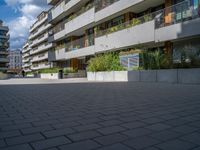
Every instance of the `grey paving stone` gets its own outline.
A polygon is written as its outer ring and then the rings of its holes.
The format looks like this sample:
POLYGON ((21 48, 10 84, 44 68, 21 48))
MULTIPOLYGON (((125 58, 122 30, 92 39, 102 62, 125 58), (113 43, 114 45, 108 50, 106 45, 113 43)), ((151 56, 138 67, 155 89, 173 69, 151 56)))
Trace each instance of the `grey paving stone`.
POLYGON ((178 140, 171 140, 173 141, 168 141, 164 143, 160 144, 155 147, 157 147, 163 150, 189 150, 196 147, 196 145, 191 143, 178 140))
POLYGON ((178 126, 172 129, 175 131, 178 132, 185 134, 191 133, 199 130, 198 128, 189 126, 187 125, 181 125, 183 126, 178 126))
POLYGON ((119 143, 117 144, 115 144, 110 146, 106 146, 102 148, 96 149, 99 150, 132 150, 132 149, 126 146, 119 143))
POLYGON ((34 150, 29 146, 31 145, 25 144, 21 145, 11 146, 5 148, 1 148, 1 150, 34 150))
POLYGON ((124 143, 123 141, 124 144, 136 149, 142 149, 147 148, 149 147, 157 144, 161 142, 158 140, 156 140, 150 137, 144 136, 145 137, 140 137, 125 141, 124 143))
POLYGON ((84 131, 86 132, 81 132, 69 135, 67 136, 73 141, 78 141, 90 139, 100 136, 101 136, 101 134, 95 131, 84 131))
POLYGON ((24 134, 30 134, 40 132, 46 131, 53 130, 53 128, 51 126, 47 125, 46 126, 34 127, 22 129, 21 128, 21 132, 24 134))
POLYGON ((151 132, 152 134, 152 131, 148 129, 142 128, 137 128, 123 132, 122 133, 130 137, 137 137, 150 134, 151 132))
POLYGON ((83 141, 79 142, 66 145, 65 145, 58 147, 62 150, 92 150, 97 148, 101 146, 95 142, 90 140, 85 140, 87 141, 83 141))
POLYGON ((71 141, 65 137, 63 136, 54 138, 43 140, 36 142, 35 142, 31 144, 34 148, 36 150, 40 150, 49 148, 58 146, 66 144, 71 143, 71 141))
POLYGON ((7 146, 6 145, 4 141, 5 140, 0 140, 0 148, 3 147, 7 146))
POLYGON ((178 138, 183 134, 174 131, 172 130, 163 130, 165 131, 156 132, 152 134, 149 135, 149 136, 159 140, 165 141, 170 140, 177 138, 178 138))
POLYGON ((0 132, 0 139, 5 138, 17 136, 21 135, 21 133, 17 130, 13 131, 6 131, 0 132))
POLYGON ((142 122, 138 121, 134 121, 134 122, 125 123, 120 125, 120 126, 130 129, 139 128, 137 127, 142 127, 146 126, 146 124, 142 122))
POLYGON ((97 124, 90 124, 88 125, 82 125, 74 127, 72 127, 73 129, 80 132, 81 131, 85 131, 95 129, 97 129, 103 127, 97 124))
POLYGON ((119 120, 107 120, 109 121, 105 121, 98 123, 103 126, 109 126, 118 125, 123 122, 119 120))
POLYGON ((62 129, 58 129, 44 132, 42 132, 47 138, 52 137, 54 137, 64 135, 71 134, 75 132, 73 129, 69 128, 66 128, 62 129))
POLYGON ((146 128, 157 131, 161 131, 167 129, 169 129, 171 126, 165 124, 159 123, 158 123, 145 127, 146 128))
POLYGON ((111 145, 112 144, 121 142, 126 140, 127 138, 128 140, 128 137, 124 135, 118 133, 116 134, 115 134, 104 136, 99 137, 94 139, 94 140, 103 145, 111 145))
POLYGON ((198 145, 200 145, 200 133, 196 132, 194 133, 192 133, 182 137, 181 139, 194 143, 198 145))
POLYGON ((32 142, 45 139, 41 134, 31 134, 33 135, 20 136, 18 137, 6 138, 6 143, 9 145, 21 144, 25 143, 32 142))
POLYGON ((99 129, 97 131, 105 135, 111 134, 114 133, 121 132, 125 130, 125 128, 118 126, 109 126, 111 127, 107 127, 99 129))

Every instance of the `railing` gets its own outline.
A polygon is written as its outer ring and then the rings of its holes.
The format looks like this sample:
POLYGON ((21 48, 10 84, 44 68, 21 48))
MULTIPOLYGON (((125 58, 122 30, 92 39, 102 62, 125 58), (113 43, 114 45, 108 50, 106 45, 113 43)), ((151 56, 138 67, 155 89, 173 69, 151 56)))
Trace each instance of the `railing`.
POLYGON ((104 30, 100 30, 96 32, 96 37, 98 37, 108 34, 119 31, 125 29, 138 25, 154 20, 154 19, 158 12, 153 12, 155 13, 148 14, 144 16, 137 18, 135 18, 131 20, 120 24, 104 30))
POLYGON ((65 48, 66 53, 67 52, 76 50, 87 47, 94 45, 94 34, 90 34, 92 35, 88 35, 87 37, 84 37, 71 41, 64 44, 62 44, 58 46, 55 47, 55 50, 59 50, 65 48))
POLYGON ((95 3, 95 12, 97 12, 113 4, 114 3, 120 1, 118 0, 96 0, 95 3))
POLYGON ((182 22, 194 19, 200 17, 200 5, 198 4, 193 4, 188 0, 185 1, 180 3, 164 9, 160 11, 159 15, 156 16, 155 21, 156 28, 160 28, 166 26, 167 26, 181 22, 182 22))
POLYGON ((80 38, 76 40, 70 42, 66 44, 66 51, 72 51, 87 47, 94 45, 94 36, 92 33, 90 36, 89 34, 87 38, 85 37, 80 38))
POLYGON ((65 25, 66 21, 62 21, 62 22, 56 25, 53 29, 53 33, 55 34, 65 29, 65 25))
POLYGON ((198 17, 200 17, 200 7, 198 4, 197 6, 193 5, 187 0, 185 1, 180 3, 172 6, 143 16, 138 18, 135 18, 127 22, 119 24, 119 25, 103 30, 96 31, 96 37, 98 37, 115 32, 128 28, 145 23, 150 21, 155 20, 155 28, 159 28, 170 25, 185 21, 197 18, 198 17))

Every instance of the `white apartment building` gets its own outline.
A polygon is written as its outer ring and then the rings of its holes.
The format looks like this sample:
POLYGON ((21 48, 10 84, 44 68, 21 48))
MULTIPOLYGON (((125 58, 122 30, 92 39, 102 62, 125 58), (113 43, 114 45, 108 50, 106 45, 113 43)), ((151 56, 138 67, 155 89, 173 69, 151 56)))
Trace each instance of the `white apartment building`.
POLYGON ((32 71, 31 68, 31 64, 32 66, 30 52, 31 49, 29 45, 30 45, 29 42, 25 42, 27 43, 23 46, 22 53, 22 63, 23 63, 22 67, 25 72, 31 72, 32 71))
POLYGON ((88 59, 96 54, 108 51, 125 50, 129 48, 139 47, 140 46, 151 49, 160 48, 170 55, 174 55, 174 59, 179 56, 178 50, 182 49, 185 47, 191 47, 191 49, 200 49, 200 0, 47 0, 48 4, 54 6, 49 12, 49 21, 53 26, 53 30, 49 36, 49 41, 55 43, 55 50, 50 52, 49 60, 54 62, 54 65, 62 67, 71 66, 69 67, 77 68, 81 70, 85 68, 88 59))
POLYGON ((31 34, 29 40, 34 41, 31 45, 32 52, 45 42, 52 47, 45 50, 47 51, 42 50, 37 53, 31 54, 33 57, 32 63, 37 64, 51 62, 52 67, 71 67, 74 69, 85 70, 88 60, 95 55, 100 53, 104 53, 108 51, 120 51, 140 47, 151 49, 159 48, 164 50, 168 55, 173 55, 174 59, 179 59, 179 50, 189 46, 192 49, 200 49, 200 0, 47 0, 47 3, 53 7, 48 12, 48 20, 46 14, 46 25, 47 25, 46 30, 41 31, 41 28, 45 23, 36 23, 30 30, 31 34), (44 39, 39 42, 35 42, 43 36, 44 39), (42 55, 45 59, 40 59, 38 55, 42 55))
POLYGON ((9 70, 10 72, 14 72, 18 73, 21 72, 22 68, 22 53, 20 49, 15 50, 9 51, 9 57, 8 55, 9 59, 9 70))
POLYGON ((52 43, 48 43, 48 33, 51 27, 51 24, 48 24, 48 14, 47 12, 43 12, 37 17, 37 21, 31 26, 30 31, 29 42, 29 46, 30 50, 29 55, 31 57, 30 61, 31 65, 31 68, 29 68, 33 71, 36 71, 41 69, 50 68, 50 63, 48 60, 49 52, 51 49, 53 45, 52 43))
POLYGON ((0 20, 0 72, 6 72, 8 69, 8 65, 9 61, 8 56, 9 40, 10 37, 8 33, 9 31, 9 30, 8 26, 6 26, 4 25, 2 20, 0 20))

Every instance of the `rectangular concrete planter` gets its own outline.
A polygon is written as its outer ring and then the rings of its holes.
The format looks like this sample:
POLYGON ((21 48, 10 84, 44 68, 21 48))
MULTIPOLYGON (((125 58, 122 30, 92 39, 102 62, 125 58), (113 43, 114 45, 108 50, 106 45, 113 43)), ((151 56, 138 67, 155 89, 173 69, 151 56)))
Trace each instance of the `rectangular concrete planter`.
POLYGON ((157 80, 157 71, 155 70, 141 70, 140 73, 140 81, 143 82, 156 82, 157 80))
POLYGON ((200 84, 200 69, 198 68, 194 68, 196 69, 179 69, 178 72, 178 83, 189 84, 200 84))
POLYGON ((131 82, 129 81, 138 82, 155 82, 168 83, 193 84, 200 84, 200 69, 198 68, 196 69, 167 69, 155 70, 151 70, 131 71, 121 71, 101 72, 87 72, 87 75, 88 81, 109 81, 113 82, 118 81, 126 81, 131 82))
POLYGON ((176 69, 164 69, 162 70, 157 70, 157 82, 164 82, 173 83, 177 83, 178 81, 178 75, 177 77, 178 70, 176 69))
POLYGON ((43 79, 60 79, 59 76, 59 74, 57 73, 42 73, 41 75, 40 73, 40 78, 43 79))
POLYGON ((0 80, 5 80, 9 78, 9 75, 4 73, 1 73, 0 71, 0 80))

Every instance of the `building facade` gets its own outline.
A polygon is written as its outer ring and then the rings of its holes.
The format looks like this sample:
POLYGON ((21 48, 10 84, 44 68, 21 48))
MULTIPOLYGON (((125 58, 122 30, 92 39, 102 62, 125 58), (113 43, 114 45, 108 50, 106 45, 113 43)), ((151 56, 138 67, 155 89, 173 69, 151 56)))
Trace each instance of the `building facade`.
POLYGON ((6 72, 8 68, 9 58, 8 60, 8 56, 9 40, 9 36, 8 31, 9 33, 9 29, 8 27, 3 25, 3 21, 0 20, 0 71, 2 72, 6 72))
POLYGON ((10 72, 19 73, 22 71, 22 54, 21 50, 17 49, 19 50, 15 50, 9 51, 9 70, 10 72))
POLYGON ((31 48, 30 47, 30 43, 27 41, 23 47, 22 52, 22 63, 23 63, 22 67, 25 72, 31 72, 32 71, 31 68, 32 65, 31 60, 30 52, 31 48))
POLYGON ((48 13, 46 12, 42 12, 38 17, 36 22, 34 23, 30 29, 30 35, 28 40, 29 42, 25 44, 23 50, 24 55, 23 57, 27 60, 24 60, 24 70, 26 71, 30 70, 33 71, 37 71, 41 69, 50 68, 50 62, 48 61, 49 53, 49 52, 53 46, 52 43, 48 43, 48 32, 51 27, 51 24, 48 24, 48 13), (31 67, 29 68, 26 67, 31 67))
POLYGON ((191 49, 200 49, 200 1, 198 0, 83 0, 47 0, 47 3, 52 6, 48 13, 48 22, 51 26, 48 30, 48 44, 52 44, 53 48, 48 51, 48 61, 52 63, 52 67, 70 67, 79 70, 85 70, 88 60, 96 54, 103 53, 110 51, 120 51, 138 47, 142 47, 150 49, 154 49, 156 48, 163 49, 168 54, 173 56, 174 60, 180 59, 179 54, 179 50, 186 48, 191 49))

